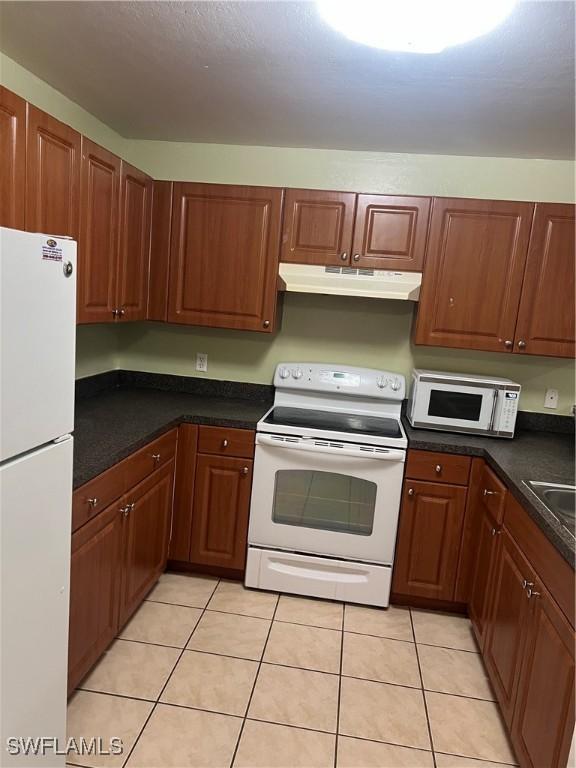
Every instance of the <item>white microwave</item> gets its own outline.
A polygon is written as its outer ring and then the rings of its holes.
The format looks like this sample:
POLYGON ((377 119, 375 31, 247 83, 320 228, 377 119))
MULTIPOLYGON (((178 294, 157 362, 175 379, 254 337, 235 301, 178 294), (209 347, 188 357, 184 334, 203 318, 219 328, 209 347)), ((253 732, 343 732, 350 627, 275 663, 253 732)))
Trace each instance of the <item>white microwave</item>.
POLYGON ((513 438, 521 388, 519 384, 506 379, 422 370, 413 370, 411 395, 408 402, 407 415, 410 424, 414 427, 508 438, 513 438))

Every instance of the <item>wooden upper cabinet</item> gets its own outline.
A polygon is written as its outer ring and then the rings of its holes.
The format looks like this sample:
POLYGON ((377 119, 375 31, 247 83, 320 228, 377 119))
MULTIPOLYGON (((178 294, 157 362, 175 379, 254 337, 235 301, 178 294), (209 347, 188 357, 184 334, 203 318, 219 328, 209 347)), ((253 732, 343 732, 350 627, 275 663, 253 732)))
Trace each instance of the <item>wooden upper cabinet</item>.
POLYGON ((566 204, 555 204, 537 203, 529 248, 515 337, 515 352, 573 358, 575 350, 575 206, 566 204))
POLYGON ((400 516, 393 575, 393 593, 447 601, 453 600, 458 564, 467 491, 466 487, 437 483, 405 480, 400 516))
POLYGON ((26 187, 26 217, 25 226, 28 231, 71 237, 78 240, 79 230, 81 159, 81 135, 73 129, 33 106, 28 104, 27 132, 26 187))
POLYGON ((367 268, 419 271, 423 268, 431 200, 430 198, 404 197, 358 194, 354 235, 352 265, 367 268))
POLYGON ((282 190, 273 188, 185 183, 174 183, 168 322, 270 332, 274 329, 275 319, 282 197, 282 190))
POLYGON ((25 229, 25 184, 26 162, 26 103, 22 98, 0 85, 0 226, 18 229, 25 229))
POLYGON ((427 253, 415 333, 415 343, 492 351, 512 351, 534 205, 530 203, 501 201, 435 198, 433 205, 427 253))
POLYGON ((521 673, 518 694, 511 731, 512 741, 521 765, 530 768, 564 768, 567 764, 574 724, 575 710, 574 701, 575 679, 574 631, 544 586, 537 582, 531 596, 532 613, 521 673))
POLYGON ((77 290, 78 309, 77 318, 78 323, 111 322, 114 318, 117 290, 120 176, 121 159, 83 137, 82 144, 81 204, 80 238, 78 251, 77 290))
POLYGON ((150 243, 153 187, 153 180, 144 173, 122 161, 121 165, 120 208, 120 236, 119 241, 117 306, 120 311, 120 320, 146 320, 148 293, 150 243))
POLYGON ((281 261, 307 264, 330 265, 346 265, 350 263, 356 199, 356 194, 330 191, 287 189, 285 195, 281 255, 281 261))
POLYGON ((150 252, 147 320, 166 321, 167 315, 169 265, 171 235, 171 221, 173 194, 173 182, 167 181, 154 181, 153 188, 153 197, 150 252))

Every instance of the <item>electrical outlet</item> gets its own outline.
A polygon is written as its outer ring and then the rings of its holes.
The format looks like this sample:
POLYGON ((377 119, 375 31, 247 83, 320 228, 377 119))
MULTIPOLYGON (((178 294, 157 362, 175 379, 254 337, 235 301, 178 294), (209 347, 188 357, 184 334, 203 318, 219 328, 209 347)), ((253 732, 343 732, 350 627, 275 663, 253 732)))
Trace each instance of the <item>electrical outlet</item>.
POLYGON ((208 357, 207 353, 196 353, 196 371, 207 372, 208 368, 208 357))
POLYGON ((552 409, 558 409, 558 400, 559 394, 557 389, 550 388, 546 390, 544 402, 544 407, 552 409))

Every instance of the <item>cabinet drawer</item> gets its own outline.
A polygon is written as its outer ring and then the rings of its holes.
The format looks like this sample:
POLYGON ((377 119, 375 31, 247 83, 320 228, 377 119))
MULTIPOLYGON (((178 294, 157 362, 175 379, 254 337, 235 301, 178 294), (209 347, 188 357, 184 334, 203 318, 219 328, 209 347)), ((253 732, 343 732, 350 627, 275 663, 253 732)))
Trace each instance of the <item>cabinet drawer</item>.
POLYGON ((254 454, 255 444, 255 436, 253 430, 201 426, 199 430, 198 448, 198 452, 206 454, 228 455, 243 458, 252 458, 254 454))
POLYGON ((123 462, 125 475, 125 490, 127 491, 136 485, 157 469, 175 456, 177 432, 177 429, 173 429, 147 445, 135 453, 123 462))
POLYGON ((406 471, 406 477, 412 479, 437 482, 443 482, 460 485, 467 485, 469 476, 471 461, 470 457, 438 452, 412 450, 408 452, 406 471))
POLYGON ((123 494, 124 486, 122 464, 117 464, 83 485, 74 492, 72 503, 72 531, 76 530, 90 520, 123 494))
POLYGON ((505 485, 500 481, 492 470, 485 464, 481 472, 478 491, 481 505, 489 512, 493 519, 497 524, 501 524, 503 520, 507 489, 505 485))

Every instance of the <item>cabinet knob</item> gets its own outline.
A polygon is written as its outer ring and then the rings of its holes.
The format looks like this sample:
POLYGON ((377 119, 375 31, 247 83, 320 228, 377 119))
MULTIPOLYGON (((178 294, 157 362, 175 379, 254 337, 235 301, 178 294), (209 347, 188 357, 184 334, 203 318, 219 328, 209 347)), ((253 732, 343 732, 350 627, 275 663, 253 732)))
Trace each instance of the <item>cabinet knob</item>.
POLYGON ((241 471, 242 475, 247 476, 249 472, 249 468, 247 467, 243 467, 241 471))
POLYGON ((409 488, 408 490, 408 494, 409 496, 413 496, 414 494, 415 493, 413 488, 409 488))
POLYGON ((485 497, 489 496, 498 495, 498 492, 493 491, 488 489, 484 489, 483 492, 483 496, 485 497))
POLYGON ((442 465, 438 464, 435 466, 435 470, 436 474, 440 474, 442 471, 442 465))
POLYGON ((522 588, 525 589, 530 588, 534 586, 534 583, 527 580, 528 579, 523 579, 522 582, 522 588))
POLYGON ((353 259, 354 262, 358 262, 360 259, 360 255, 358 254, 354 254, 353 259))
POLYGON ((152 458, 154 462, 154 463, 158 464, 161 458, 161 454, 159 453, 154 453, 153 455, 152 453, 152 458))
POLYGON ((348 256, 347 252, 343 252, 340 257, 342 261, 346 261, 348 260, 348 256))
POLYGON ((505 340, 504 342, 504 346, 507 348, 512 348, 513 344, 513 341, 511 340, 505 340))
POLYGON ((124 307, 122 307, 118 310, 120 317, 122 317, 124 316, 126 311, 124 307))
POLYGON ((222 448, 224 448, 224 449, 228 447, 228 443, 229 444, 227 439, 223 439, 222 442, 222 448))
POLYGON ((130 511, 130 505, 126 505, 122 507, 121 506, 120 511, 124 517, 128 517, 128 515, 130 511))
POLYGON ((119 313, 119 311, 117 308, 113 308, 115 309, 112 309, 112 314, 113 318, 114 318, 118 317, 119 313))
POLYGON ((92 497, 94 498, 89 498, 86 500, 89 505, 91 508, 95 508, 98 504, 99 501, 97 497, 92 497))
POLYGON ((526 347, 526 342, 523 340, 519 340, 517 344, 518 348, 521 349, 525 349, 526 347))
POLYGON ((268 328, 270 325, 270 321, 268 320, 264 320, 263 322, 263 326, 264 328, 268 328))
POLYGON ((493 536, 500 535, 501 533, 501 529, 499 528, 493 527, 491 531, 491 535, 493 536))
POLYGON ((533 588, 529 586, 527 590, 527 595, 528 599, 532 599, 530 598, 535 597, 537 598, 541 597, 541 593, 532 589, 533 588))

